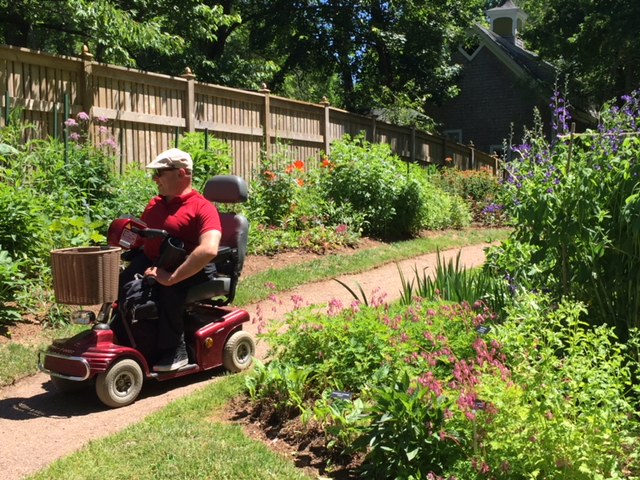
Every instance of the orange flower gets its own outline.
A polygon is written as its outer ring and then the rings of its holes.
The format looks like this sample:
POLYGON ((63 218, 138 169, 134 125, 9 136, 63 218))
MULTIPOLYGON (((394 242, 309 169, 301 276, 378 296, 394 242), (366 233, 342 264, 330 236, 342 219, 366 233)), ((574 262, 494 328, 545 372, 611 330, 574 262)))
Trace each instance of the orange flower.
POLYGON ((276 176, 274 172, 267 170, 265 172, 264 170, 264 175, 270 180, 275 180, 276 176))
POLYGON ((331 163, 327 157, 324 157, 322 161, 321 167, 324 168, 328 168, 331 164, 331 163))
POLYGON ((300 160, 296 160, 293 164, 294 167, 298 170, 303 170, 304 168, 304 162, 300 160))
POLYGON ((304 184, 304 180, 300 178, 298 180, 297 178, 297 182, 301 188, 304 184))
POLYGON ((294 169, 293 165, 289 165, 285 170, 285 173, 290 174, 293 172, 293 167, 294 169))

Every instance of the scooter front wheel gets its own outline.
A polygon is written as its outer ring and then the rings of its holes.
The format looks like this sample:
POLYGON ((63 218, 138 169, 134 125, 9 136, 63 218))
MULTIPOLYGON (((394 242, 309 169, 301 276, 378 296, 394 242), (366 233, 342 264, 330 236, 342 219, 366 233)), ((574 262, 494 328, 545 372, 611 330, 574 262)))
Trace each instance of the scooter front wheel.
POLYGON ((231 335, 224 346, 223 357, 223 365, 229 372, 236 373, 246 369, 251 365, 255 354, 255 344, 251 335, 244 331, 237 331, 231 335))
POLYGON ((141 391, 144 377, 140 365, 135 361, 131 359, 123 359, 114 364, 108 371, 98 374, 96 378, 96 393, 99 399, 106 405, 113 408, 123 407, 134 402, 141 391))

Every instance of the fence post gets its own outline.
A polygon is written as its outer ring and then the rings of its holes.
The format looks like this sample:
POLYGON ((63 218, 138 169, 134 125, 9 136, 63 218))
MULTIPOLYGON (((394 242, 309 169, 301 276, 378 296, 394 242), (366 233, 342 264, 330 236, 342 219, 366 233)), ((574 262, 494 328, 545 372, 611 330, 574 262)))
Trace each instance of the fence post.
MULTIPOLYGON (((69 146, 68 144, 69 134, 67 125, 65 124, 63 128, 63 134, 64 156, 64 163, 67 164, 68 162, 68 150, 69 146)), ((65 122, 69 119, 70 115, 70 98, 68 93, 64 93, 64 106, 63 104, 64 111, 64 118, 63 122, 65 122)))
POLYGON ((93 105, 93 94, 91 86, 92 67, 93 61, 93 56, 86 45, 84 45, 81 56, 82 58, 82 66, 81 81, 79 87, 80 103, 82 106, 84 112, 91 116, 91 112, 93 105))
POLYGON ((10 98, 8 90, 7 90, 4 95, 5 101, 5 110, 4 112, 5 126, 8 126, 10 122, 10 98))
POLYGON ((325 95, 320 103, 323 107, 324 118, 323 123, 322 130, 324 151, 325 155, 329 156, 330 152, 330 143, 331 139, 329 138, 330 134, 330 103, 325 95))
POLYGON ((267 87, 267 85, 263 83, 262 88, 258 91, 264 95, 264 105, 262 122, 263 126, 264 144, 265 154, 270 157, 271 151, 271 132, 270 109, 270 91, 267 87))
POLYGON ((411 130, 411 151, 410 158, 412 163, 417 163, 416 152, 416 129, 415 125, 412 125, 411 130))
POLYGON ((477 170, 477 166, 475 162, 475 146, 472 140, 470 140, 469 147, 470 152, 468 169, 471 170, 477 170))
POLYGON ((183 113, 185 120, 185 132, 195 132, 195 80, 196 76, 194 75, 189 67, 186 67, 184 73, 180 76, 186 80, 187 80, 186 89, 186 97, 184 101, 184 109, 183 113))
POLYGON ((370 135, 371 135, 369 141, 372 143, 377 143, 376 141, 376 137, 377 131, 376 133, 377 125, 376 123, 377 117, 374 113, 371 116, 372 121, 370 135))

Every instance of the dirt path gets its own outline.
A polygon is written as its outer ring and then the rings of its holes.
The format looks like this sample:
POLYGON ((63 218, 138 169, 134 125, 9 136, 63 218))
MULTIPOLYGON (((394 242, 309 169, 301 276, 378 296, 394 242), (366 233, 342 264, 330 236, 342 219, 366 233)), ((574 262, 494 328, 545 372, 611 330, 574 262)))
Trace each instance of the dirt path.
MULTIPOLYGON (((92 391, 71 396, 58 394, 46 375, 38 374, 21 380, 14 385, 0 389, 0 470, 3 480, 19 479, 36 472, 58 459, 77 450, 91 441, 112 434, 162 408, 170 402, 214 382, 221 372, 205 372, 201 374, 166 382, 146 382, 139 399, 133 405, 117 410, 106 409, 97 399, 92 391)), ((333 280, 305 285, 272 299, 245 307, 256 321, 245 328, 254 335, 258 327, 258 319, 268 322, 293 309, 296 303, 325 305, 332 300, 338 300, 348 307, 353 299, 346 289, 333 280)), ((354 288, 358 282, 368 297, 376 290, 389 301, 399 298, 401 287, 397 264, 390 264, 361 274, 340 276, 340 280, 354 288)), ((467 267, 480 265, 484 260, 484 249, 486 244, 441 252, 445 259, 453 258, 461 251, 461 263, 467 267)), ((401 262, 399 266, 408 280, 414 277, 413 267, 433 273, 437 261, 436 254, 429 254, 401 262)), ((259 342, 257 356, 264 357, 265 346, 259 342)))

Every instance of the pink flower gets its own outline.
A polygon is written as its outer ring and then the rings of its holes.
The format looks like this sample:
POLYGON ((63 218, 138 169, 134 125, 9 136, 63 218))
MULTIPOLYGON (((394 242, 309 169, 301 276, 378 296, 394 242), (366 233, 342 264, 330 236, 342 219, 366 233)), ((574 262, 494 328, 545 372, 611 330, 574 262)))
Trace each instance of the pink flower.
POLYGON ((77 115, 77 119, 84 122, 89 121, 90 117, 89 116, 86 112, 79 112, 77 115))
POLYGON ((328 312, 327 312, 329 316, 335 316, 340 313, 343 309, 344 307, 342 303, 339 299, 338 299, 333 298, 328 304, 328 312))
POLYGON ((74 127, 78 126, 78 124, 75 119, 71 118, 69 118, 64 122, 65 126, 70 127, 74 127))

